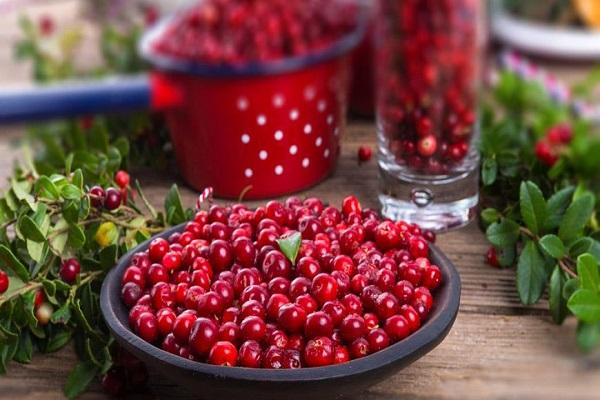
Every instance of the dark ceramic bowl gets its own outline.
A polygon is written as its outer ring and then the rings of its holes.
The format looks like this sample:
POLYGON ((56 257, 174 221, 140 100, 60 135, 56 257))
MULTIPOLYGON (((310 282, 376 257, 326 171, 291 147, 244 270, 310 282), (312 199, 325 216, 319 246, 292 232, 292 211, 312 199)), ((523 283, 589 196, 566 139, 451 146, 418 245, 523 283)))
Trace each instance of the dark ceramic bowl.
MULTIPOLYGON (((434 307, 427 320, 419 330, 400 342, 374 354, 342 364, 323 367, 287 370, 256 369, 237 367, 226 367, 191 361, 171 354, 143 340, 131 331, 128 325, 128 310, 119 297, 121 277, 134 253, 146 250, 151 241, 147 241, 126 254, 108 275, 103 284, 101 295, 101 309, 108 326, 118 343, 143 361, 152 370, 166 376, 168 380, 181 386, 188 393, 198 398, 204 398, 245 399, 327 399, 353 394, 379 382, 410 364, 430 351, 442 341, 455 321, 459 306, 461 286, 458 272, 445 255, 436 246, 431 246, 431 258, 441 269, 444 279, 443 283, 434 293, 434 307)), ((178 226, 157 236, 165 238, 174 232, 182 230, 184 226, 178 226)))

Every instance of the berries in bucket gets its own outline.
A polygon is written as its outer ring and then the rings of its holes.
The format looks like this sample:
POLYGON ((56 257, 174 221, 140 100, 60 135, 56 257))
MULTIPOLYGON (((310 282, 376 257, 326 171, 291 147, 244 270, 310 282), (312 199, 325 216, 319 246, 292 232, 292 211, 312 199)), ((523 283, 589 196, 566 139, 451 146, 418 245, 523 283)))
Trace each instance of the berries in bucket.
POLYGON ((206 0, 156 25, 142 41, 141 52, 159 70, 158 75, 169 85, 179 89, 185 102, 166 112, 180 171, 186 181, 194 188, 213 187, 217 196, 235 198, 248 187, 246 198, 269 197, 304 189, 322 180, 332 171, 339 153, 339 138, 344 129, 347 98, 349 53, 362 38, 361 10, 355 1, 339 0, 323 3, 315 0, 307 1, 228 1, 206 0))
POLYGON ((363 210, 355 196, 344 198, 341 209, 326 205, 316 198, 289 198, 285 203, 271 201, 253 211, 240 204, 229 207, 214 205, 208 211, 199 211, 180 233, 173 234, 168 239, 156 238, 150 244, 147 251, 135 254, 121 279, 121 299, 129 309, 129 323, 132 330, 143 339, 171 353, 196 361, 220 365, 278 369, 325 366, 345 362, 380 351, 417 331, 435 305, 432 293, 443 281, 440 269, 429 261, 427 237, 434 237, 416 225, 380 219, 372 210, 363 210))

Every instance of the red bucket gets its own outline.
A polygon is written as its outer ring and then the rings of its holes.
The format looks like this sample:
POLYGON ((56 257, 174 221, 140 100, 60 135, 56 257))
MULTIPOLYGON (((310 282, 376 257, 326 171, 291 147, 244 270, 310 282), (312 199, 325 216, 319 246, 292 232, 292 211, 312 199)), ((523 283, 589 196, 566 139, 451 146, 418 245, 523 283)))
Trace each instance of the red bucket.
POLYGON ((184 61, 165 56, 154 51, 153 43, 165 28, 167 21, 147 33, 141 43, 141 52, 154 66, 161 78, 180 91, 184 102, 168 110, 167 117, 180 173, 188 184, 198 190, 211 186, 219 197, 236 198, 246 190, 245 198, 252 199, 278 196, 308 188, 326 178, 334 169, 339 153, 339 140, 344 131, 350 68, 350 54, 363 36, 364 24, 359 23, 355 31, 345 36, 328 49, 305 56, 264 63, 254 63, 241 66, 217 66, 184 61))

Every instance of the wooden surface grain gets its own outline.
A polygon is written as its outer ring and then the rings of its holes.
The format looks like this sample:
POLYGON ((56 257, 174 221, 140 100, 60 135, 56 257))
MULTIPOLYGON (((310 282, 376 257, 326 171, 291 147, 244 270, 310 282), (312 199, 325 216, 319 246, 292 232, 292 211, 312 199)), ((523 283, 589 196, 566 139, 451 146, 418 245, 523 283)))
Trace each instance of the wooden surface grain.
MULTIPOLYGON (((584 356, 575 346, 574 321, 570 320, 562 327, 552 324, 545 302, 533 307, 524 307, 519 303, 515 288, 514 271, 493 269, 483 263, 488 244, 475 222, 465 228, 439 236, 438 243, 456 265, 460 273, 463 287, 460 311, 454 327, 441 345, 414 364, 364 393, 356 394, 356 399, 383 400, 399 398, 416 399, 454 399, 458 400, 481 399, 600 399, 600 351, 584 356)), ((374 161, 358 167, 355 154, 360 144, 375 144, 374 125, 363 122, 352 122, 344 139, 341 159, 335 172, 329 179, 305 192, 338 204, 345 195, 351 193, 357 195, 366 206, 377 207, 377 173, 374 161)), ((69 346, 53 355, 36 354, 29 365, 10 364, 8 374, 0 377, 0 399, 62 399, 62 386, 76 361, 73 349, 69 346)), ((0 84, 12 84, 25 80, 30 71, 11 62, 10 44, 18 35, 15 23, 18 11, 7 15, 0 15, 0 84)), ((171 182, 178 179, 176 175, 168 172, 138 171, 137 175, 154 203, 159 206, 171 182)), ((74 21, 78 0, 55 0, 51 2, 34 1, 26 13, 36 15, 50 12, 62 21, 74 21)), ((22 129, 0 127, 0 178, 9 175, 13 161, 19 154, 12 145, 22 129)), ((155 393, 163 393, 162 398, 175 398, 176 392, 157 376, 152 378, 155 393)), ((553 66, 560 76, 577 78, 586 67, 574 66, 553 66)), ((81 399, 107 399, 96 382, 81 399)), ((193 204, 196 193, 183 188, 184 203, 193 204)), ((139 394, 134 398, 156 398, 156 394, 139 394)))

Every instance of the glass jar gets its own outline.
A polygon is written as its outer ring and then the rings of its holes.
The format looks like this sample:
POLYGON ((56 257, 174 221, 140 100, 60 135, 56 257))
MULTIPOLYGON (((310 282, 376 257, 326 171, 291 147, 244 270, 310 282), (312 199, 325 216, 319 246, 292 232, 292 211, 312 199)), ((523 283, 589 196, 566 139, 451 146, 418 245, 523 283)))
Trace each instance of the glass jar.
POLYGON ((478 202, 479 156, 474 142, 478 135, 477 95, 481 72, 484 38, 482 1, 476 0, 380 0, 378 10, 376 40, 377 122, 379 148, 380 200, 385 217, 417 223, 428 229, 443 230, 464 225, 473 217, 478 202))

